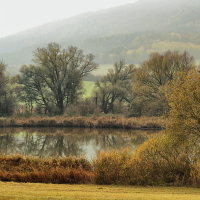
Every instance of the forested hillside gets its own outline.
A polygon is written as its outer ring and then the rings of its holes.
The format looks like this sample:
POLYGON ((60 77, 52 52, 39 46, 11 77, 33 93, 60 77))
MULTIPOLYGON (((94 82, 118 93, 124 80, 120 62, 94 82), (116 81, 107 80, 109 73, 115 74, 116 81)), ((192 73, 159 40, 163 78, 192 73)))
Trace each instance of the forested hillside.
POLYGON ((69 18, 45 24, 41 26, 27 30, 11 36, 0 39, 0 58, 4 60, 11 68, 14 72, 23 64, 27 64, 31 62, 32 55, 32 51, 38 47, 42 47, 51 42, 56 42, 60 44, 65 48, 72 45, 82 49, 87 53, 92 53, 96 56, 95 61, 101 64, 105 64, 112 63, 120 59, 124 59, 129 63, 138 63, 146 59, 151 52, 156 51, 177 50, 182 51, 186 50, 198 60, 200 53, 200 36, 199 32, 200 24, 200 1, 198 0, 146 0, 139 0, 134 3, 94 12, 89 12, 69 18))

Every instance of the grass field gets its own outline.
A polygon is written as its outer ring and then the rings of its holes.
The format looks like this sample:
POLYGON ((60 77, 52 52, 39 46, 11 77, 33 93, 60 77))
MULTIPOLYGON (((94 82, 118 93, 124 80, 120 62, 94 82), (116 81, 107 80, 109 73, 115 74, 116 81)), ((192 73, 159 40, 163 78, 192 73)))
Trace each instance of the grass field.
POLYGON ((108 70, 109 69, 113 67, 113 64, 100 64, 98 68, 98 69, 93 71, 92 74, 97 75, 103 75, 107 74, 108 70))
POLYGON ((85 200, 189 200, 200 200, 200 190, 197 188, 187 188, 163 187, 131 187, 119 186, 85 185, 63 185, 28 183, 14 183, 12 182, 8 183, 4 182, 0 182, 0 200, 8 200, 12 199, 17 200, 51 200, 85 200))
POLYGON ((85 92, 83 96, 84 98, 89 97, 91 96, 95 85, 95 82, 91 81, 83 81, 83 85, 85 92))

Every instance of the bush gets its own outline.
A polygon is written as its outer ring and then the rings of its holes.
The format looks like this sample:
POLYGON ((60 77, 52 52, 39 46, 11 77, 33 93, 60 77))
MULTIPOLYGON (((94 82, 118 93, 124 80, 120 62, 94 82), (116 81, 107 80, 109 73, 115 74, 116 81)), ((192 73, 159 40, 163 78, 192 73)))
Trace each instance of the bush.
POLYGON ((152 185, 156 186, 160 185, 164 186, 200 186, 200 154, 199 141, 195 138, 191 138, 185 143, 178 143, 168 134, 164 133, 155 136, 151 138, 142 145, 134 152, 130 149, 127 148, 118 150, 104 151, 100 151, 92 161, 90 162, 83 157, 78 158, 74 157, 58 158, 48 158, 25 157, 17 155, 13 156, 0 156, 0 180, 3 181, 34 182, 53 183, 90 183, 105 184, 138 185, 152 185), (198 142, 195 145, 194 140, 198 142))
POLYGON ((95 175, 95 182, 98 184, 130 184, 133 175, 133 171, 131 167, 132 162, 134 161, 134 157, 132 152, 128 149, 124 149, 120 150, 114 150, 106 152, 99 152, 93 162, 93 164, 95 175))
POLYGON ((11 156, 0 156, 0 180, 3 181, 29 182, 54 183, 68 183, 72 184, 79 183, 92 183, 94 178, 94 174, 91 169, 92 169, 90 164, 88 160, 84 158, 66 157, 68 158, 47 158, 49 159, 33 157, 27 156, 29 157, 25 157, 18 155, 11 156))
POLYGON ((99 115, 99 107, 96 106, 94 102, 91 98, 85 98, 87 99, 83 99, 76 104, 72 105, 72 104, 67 107, 65 114, 70 117, 79 116, 84 116, 99 115))
POLYGON ((184 146, 178 146, 165 134, 162 135, 158 135, 150 139, 143 144, 137 151, 135 155, 141 160, 137 163, 138 169, 137 168, 138 176, 141 174, 143 184, 148 185, 169 185, 180 186, 191 185, 193 181, 193 177, 191 175, 193 168, 193 162, 191 159, 190 154, 184 146))
POLYGON ((93 163, 95 175, 95 180, 97 184, 119 184, 142 185, 154 185, 187 186, 200 186, 200 158, 198 162, 191 158, 192 153, 186 150, 189 149, 184 146, 178 146, 165 134, 161 135, 158 135, 150 139, 142 145, 138 149, 134 154, 130 149, 118 150, 113 150, 109 152, 99 152, 93 163))

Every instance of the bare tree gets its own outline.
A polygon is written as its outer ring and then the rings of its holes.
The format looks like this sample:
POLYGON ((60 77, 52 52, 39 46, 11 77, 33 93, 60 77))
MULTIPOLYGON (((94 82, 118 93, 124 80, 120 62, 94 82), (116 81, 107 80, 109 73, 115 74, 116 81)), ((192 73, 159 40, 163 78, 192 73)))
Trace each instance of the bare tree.
POLYGON ((2 61, 0 61, 0 116, 11 115, 13 113, 15 100, 13 94, 12 90, 8 83, 9 83, 9 76, 6 75, 6 64, 2 61))
POLYGON ((96 101, 100 106, 100 107, 104 113, 113 112, 114 112, 114 107, 116 102, 125 102, 129 104, 132 100, 133 96, 131 91, 132 85, 132 80, 133 72, 135 71, 135 67, 133 64, 127 65, 126 65, 124 60, 115 63, 113 68, 108 71, 107 75, 104 76, 101 80, 96 82, 96 91, 95 93, 96 97, 96 101))
POLYGON ((164 97, 163 88, 168 81, 172 80, 177 76, 177 72, 184 71, 188 71, 195 66, 195 59, 186 52, 181 53, 177 51, 166 51, 168 52, 161 53, 155 52, 150 55, 149 59, 140 64, 140 65, 136 72, 134 73, 133 80, 134 81, 133 90, 137 97, 134 103, 138 111, 138 107, 142 106, 146 108, 139 109, 141 114, 144 109, 146 114, 150 110, 154 109, 154 111, 151 111, 151 115, 157 114, 160 115, 164 112, 167 104, 164 97))
POLYGON ((45 48, 39 48, 34 51, 34 56, 33 61, 36 65, 25 66, 21 68, 19 77, 20 83, 26 87, 26 93, 27 89, 35 93, 35 101, 38 103, 42 103, 49 111, 53 104, 56 108, 56 113, 63 114, 65 107, 69 104, 75 103, 78 97, 80 89, 82 88, 82 78, 87 75, 93 70, 97 69, 98 65, 94 62, 93 63, 94 57, 92 54, 84 55, 82 50, 72 46, 67 49, 62 49, 61 46, 55 43, 51 43, 45 48))

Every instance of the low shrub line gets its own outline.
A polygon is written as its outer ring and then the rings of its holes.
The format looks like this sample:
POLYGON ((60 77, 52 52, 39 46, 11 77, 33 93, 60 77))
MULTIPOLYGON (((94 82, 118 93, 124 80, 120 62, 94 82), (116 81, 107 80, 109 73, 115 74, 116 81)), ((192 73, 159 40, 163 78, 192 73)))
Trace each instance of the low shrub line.
POLYGON ((55 183, 59 184, 66 183, 72 184, 79 183, 89 183, 93 182, 94 173, 92 172, 91 165, 87 159, 83 158, 68 157, 64 158, 42 158, 30 156, 13 155, 5 156, 5 155, 0 157, 0 180, 3 181, 26 182, 30 182, 37 183, 35 182, 46 183, 55 183))
POLYGON ((144 117, 136 118, 104 117, 31 117, 23 118, 19 117, 16 117, 12 118, 0 118, 0 127, 74 127, 95 128, 108 128, 129 129, 161 129, 165 127, 165 123, 164 119, 157 117, 144 117))
POLYGON ((185 151, 179 147, 171 145, 167 142, 168 138, 159 135, 150 139, 142 145, 134 152, 129 149, 114 150, 97 153, 96 157, 90 161, 83 157, 47 158, 42 158, 30 156, 14 155, 0 155, 0 181, 31 182, 73 184, 89 183, 96 184, 118 184, 122 185, 153 186, 187 186, 200 187, 200 159, 192 154, 195 151, 185 151))

